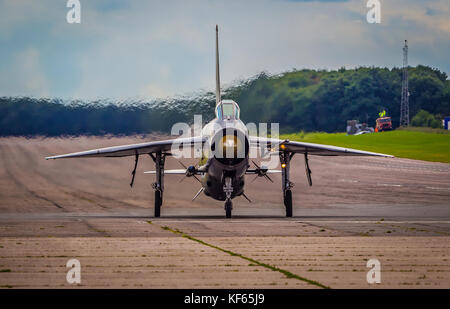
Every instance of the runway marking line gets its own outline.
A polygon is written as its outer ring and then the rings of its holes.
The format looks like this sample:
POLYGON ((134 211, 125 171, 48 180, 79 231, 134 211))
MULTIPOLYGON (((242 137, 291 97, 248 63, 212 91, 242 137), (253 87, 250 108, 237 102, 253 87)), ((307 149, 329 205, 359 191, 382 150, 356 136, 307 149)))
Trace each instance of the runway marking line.
MULTIPOLYGON (((160 225, 161 229, 169 231, 182 237, 198 243, 212 248, 223 252, 229 254, 229 255, 238 257, 248 261, 252 263, 283 274, 288 278, 293 278, 324 289, 332 289, 328 286, 326 286, 316 281, 305 278, 275 266, 264 263, 238 253, 228 250, 222 248, 203 241, 187 234, 177 229, 173 229, 167 226, 161 226, 160 225)), ((150 224, 153 224, 152 221, 146 221, 150 224)))

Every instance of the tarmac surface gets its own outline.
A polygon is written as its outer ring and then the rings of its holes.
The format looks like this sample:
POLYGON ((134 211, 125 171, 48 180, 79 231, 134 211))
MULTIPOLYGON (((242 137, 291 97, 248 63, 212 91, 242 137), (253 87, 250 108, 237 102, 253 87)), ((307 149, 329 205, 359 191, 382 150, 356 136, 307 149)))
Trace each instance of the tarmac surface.
MULTIPOLYGON (((45 156, 162 138, 157 136, 140 137, 82 137, 57 139, 0 138, 0 288, 7 288, 335 288, 450 288, 450 164, 428 162, 396 158, 344 157, 310 157, 313 187, 307 186, 302 156, 293 156, 291 178, 296 184, 293 190, 294 218, 285 218, 282 202, 280 175, 271 175, 275 183, 248 177, 245 192, 252 200, 252 204, 239 197, 233 201, 233 219, 224 219, 223 203, 202 195, 191 202, 200 185, 194 180, 171 175, 165 177, 164 203, 160 218, 153 218, 153 192, 150 186, 155 175, 144 175, 143 171, 155 169, 151 159, 145 156, 140 158, 134 188, 128 186, 135 158, 93 158, 46 161, 45 156), (69 269, 66 264, 72 258, 81 262, 81 284, 69 284, 65 278, 69 269), (381 266, 381 284, 367 283, 367 261, 378 259, 381 266)), ((166 168, 181 168, 174 158, 167 158, 166 168)), ((187 164, 195 164, 195 160, 182 160, 187 164)))

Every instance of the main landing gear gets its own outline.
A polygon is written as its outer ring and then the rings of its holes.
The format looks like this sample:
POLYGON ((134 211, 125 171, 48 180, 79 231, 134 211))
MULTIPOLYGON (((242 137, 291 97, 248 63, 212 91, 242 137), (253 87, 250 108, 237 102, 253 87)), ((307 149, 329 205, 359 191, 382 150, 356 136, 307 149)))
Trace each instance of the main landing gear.
POLYGON ((286 217, 292 217, 293 213, 292 200, 292 193, 291 189, 294 185, 290 180, 289 176, 290 168, 290 161, 295 153, 291 153, 284 151, 286 152, 280 152, 280 161, 282 169, 282 189, 284 201, 286 212, 286 217))
POLYGON ((156 217, 160 217, 160 210, 162 203, 162 192, 158 190, 155 190, 154 204, 155 204, 154 209, 154 216, 156 217))
POLYGON ((290 190, 286 190, 284 196, 284 203, 286 210, 286 217, 292 217, 292 191, 290 190))
POLYGON ((160 212, 163 200, 164 182, 164 168, 165 158, 166 154, 158 152, 154 155, 150 153, 151 157, 155 163, 156 177, 156 182, 152 184, 152 188, 155 190, 154 207, 154 217, 160 217, 160 212))
POLYGON ((231 197, 233 190, 231 177, 226 177, 225 180, 225 184, 223 188, 226 195, 225 205, 224 206, 226 214, 226 218, 231 218, 232 214, 232 202, 231 197))

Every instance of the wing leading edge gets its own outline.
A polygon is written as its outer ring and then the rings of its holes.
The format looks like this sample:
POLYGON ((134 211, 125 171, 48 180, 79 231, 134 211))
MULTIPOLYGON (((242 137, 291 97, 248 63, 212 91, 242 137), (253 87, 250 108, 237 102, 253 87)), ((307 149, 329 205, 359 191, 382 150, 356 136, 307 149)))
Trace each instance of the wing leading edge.
POLYGON ((170 153, 173 145, 178 145, 184 147, 186 146, 191 147, 195 145, 202 146, 206 139, 205 137, 197 136, 198 137, 184 138, 179 138, 168 140, 150 142, 110 147, 95 149, 84 151, 48 157, 46 159, 75 158, 76 157, 117 157, 132 156, 160 152, 166 152, 170 153))
POLYGON ((385 154, 378 153, 359 150, 328 145, 320 144, 309 143, 275 139, 250 136, 250 145, 254 147, 278 147, 279 149, 294 153, 306 153, 311 155, 328 156, 369 156, 388 157, 392 158, 393 156, 385 154))

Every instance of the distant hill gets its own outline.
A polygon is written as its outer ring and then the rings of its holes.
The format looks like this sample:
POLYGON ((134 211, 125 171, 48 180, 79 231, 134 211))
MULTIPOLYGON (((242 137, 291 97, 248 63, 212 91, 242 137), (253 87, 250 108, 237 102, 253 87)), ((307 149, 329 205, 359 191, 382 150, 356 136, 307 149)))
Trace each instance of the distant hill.
MULTIPOLYGON (((392 118, 394 127, 398 127, 402 69, 372 68, 363 67, 348 70, 343 68, 336 71, 316 70, 296 70, 273 76, 264 73, 224 90, 224 98, 234 99, 241 106, 241 114, 243 122, 278 122, 283 133, 302 131, 345 132, 346 120, 356 119, 373 126, 379 112, 385 109, 392 118)), ((213 93, 207 93, 194 97, 151 102, 137 101, 114 102, 106 100, 89 102, 77 101, 64 101, 57 99, 39 99, 23 97, 0 97, 0 136, 19 135, 75 135, 123 134, 148 133, 154 131, 169 132, 175 122, 193 122, 193 114, 202 114, 204 122, 210 120, 213 116, 215 101, 213 93)), ((425 66, 409 67, 410 109, 411 118, 420 110, 424 110, 440 118, 450 115, 450 82, 444 72, 425 66)))

